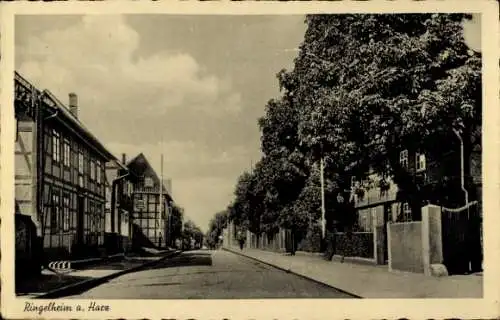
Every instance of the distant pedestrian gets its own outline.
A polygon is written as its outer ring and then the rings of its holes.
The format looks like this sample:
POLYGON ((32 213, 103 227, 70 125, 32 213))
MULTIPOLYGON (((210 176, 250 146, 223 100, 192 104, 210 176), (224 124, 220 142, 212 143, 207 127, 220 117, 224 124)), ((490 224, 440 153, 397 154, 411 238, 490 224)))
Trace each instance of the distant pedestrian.
POLYGON ((239 239, 240 249, 241 250, 243 250, 244 244, 244 240, 243 239, 239 239))

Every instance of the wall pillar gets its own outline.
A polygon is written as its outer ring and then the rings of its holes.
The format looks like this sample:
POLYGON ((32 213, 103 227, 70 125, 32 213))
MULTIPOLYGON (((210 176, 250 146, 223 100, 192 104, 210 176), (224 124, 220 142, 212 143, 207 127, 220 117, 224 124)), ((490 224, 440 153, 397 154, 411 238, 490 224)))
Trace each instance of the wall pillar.
POLYGON ((229 245, 230 247, 234 246, 235 242, 234 244, 234 226, 233 222, 230 222, 229 225, 229 235, 228 233, 229 241, 229 245))
POLYGON ((441 208, 434 205, 428 205, 422 208, 422 252, 424 273, 427 275, 437 275, 435 276, 447 275, 447 271, 443 263, 442 235, 441 216, 441 208))
POLYGON ((248 230, 246 230, 246 234, 245 247, 247 248, 251 248, 251 232, 248 230))
POLYGON ((384 253, 386 249, 385 246, 385 238, 386 236, 384 232, 384 205, 375 208, 371 211, 373 226, 373 231, 372 229, 373 235, 374 256, 373 258, 376 264, 385 264, 384 253))
POLYGON ((391 222, 387 222, 386 224, 387 228, 386 227, 387 232, 385 236, 387 237, 388 263, 388 268, 389 272, 391 272, 393 271, 392 264, 391 245, 391 222))

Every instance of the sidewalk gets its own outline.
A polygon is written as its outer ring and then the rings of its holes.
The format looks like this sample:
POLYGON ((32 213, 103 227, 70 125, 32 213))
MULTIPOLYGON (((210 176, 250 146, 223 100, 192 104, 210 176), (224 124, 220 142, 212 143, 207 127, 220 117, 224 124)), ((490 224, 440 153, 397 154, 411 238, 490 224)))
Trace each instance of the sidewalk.
POLYGON ((137 256, 125 257, 119 261, 107 261, 100 264, 89 266, 88 268, 76 270, 72 269, 55 272, 45 269, 42 272, 41 276, 34 279, 26 279, 16 284, 16 295, 28 298, 52 298, 66 295, 66 292, 82 291, 92 287, 110 279, 127 273, 137 271, 142 268, 153 264, 163 259, 167 259, 181 252, 174 250, 165 250, 150 256, 137 256))
POLYGON ((243 255, 273 266, 325 284, 363 298, 482 298, 483 293, 483 277, 475 275, 461 275, 442 277, 434 277, 421 274, 405 272, 389 272, 386 266, 377 266, 324 260, 316 255, 302 255, 288 256, 280 253, 246 248, 241 251, 238 247, 224 248, 234 253, 243 255))

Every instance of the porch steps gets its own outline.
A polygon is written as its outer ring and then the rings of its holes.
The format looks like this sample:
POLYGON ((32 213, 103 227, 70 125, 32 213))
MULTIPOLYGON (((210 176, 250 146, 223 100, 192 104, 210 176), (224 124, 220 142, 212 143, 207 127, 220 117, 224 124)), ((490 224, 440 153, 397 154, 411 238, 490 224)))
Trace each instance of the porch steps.
POLYGON ((58 270, 64 270, 71 269, 71 261, 53 261, 55 262, 50 262, 48 266, 53 269, 58 270))

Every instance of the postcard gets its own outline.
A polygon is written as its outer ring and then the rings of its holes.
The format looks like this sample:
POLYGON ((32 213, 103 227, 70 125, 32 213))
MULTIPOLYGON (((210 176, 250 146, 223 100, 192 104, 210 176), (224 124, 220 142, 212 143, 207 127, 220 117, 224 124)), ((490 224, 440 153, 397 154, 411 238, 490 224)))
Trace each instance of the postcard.
POLYGON ((358 2, 132 2, 2 3, 1 20, 1 249, 2 315, 8 318, 147 319, 246 319, 491 318, 499 316, 499 223, 498 90, 498 4, 492 1, 358 2))

